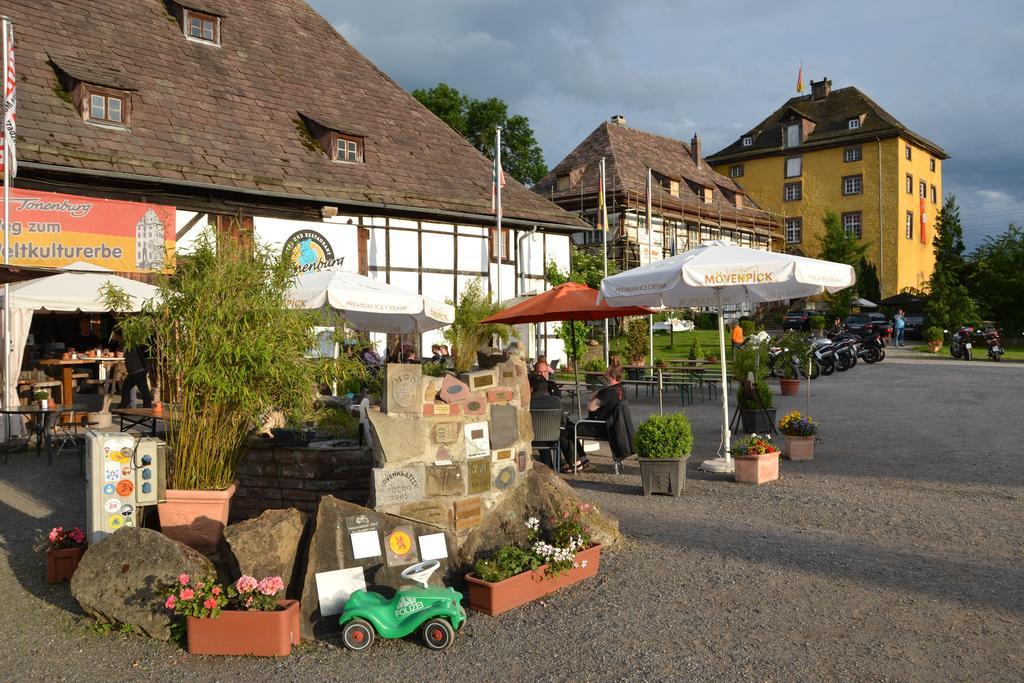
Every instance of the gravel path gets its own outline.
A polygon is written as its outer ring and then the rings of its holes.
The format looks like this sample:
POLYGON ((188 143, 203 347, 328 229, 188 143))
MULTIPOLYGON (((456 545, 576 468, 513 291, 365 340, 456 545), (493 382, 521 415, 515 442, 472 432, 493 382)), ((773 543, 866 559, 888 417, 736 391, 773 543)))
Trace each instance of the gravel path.
MULTIPOLYGON (((617 478, 607 466, 573 480, 583 495, 619 517, 627 543, 604 558, 597 578, 495 619, 473 614, 451 652, 434 655, 413 641, 382 641, 364 655, 353 655, 329 643, 302 647, 286 660, 190 657, 177 647, 140 638, 97 633, 80 614, 65 586, 46 586, 38 557, 29 550, 35 530, 80 519, 84 496, 75 461, 66 455, 53 469, 25 453, 0 466, 0 603, 7 609, 0 660, 8 680, 114 680, 143 677, 194 680, 354 680, 358 681, 679 680, 1024 680, 1024 469, 1021 403, 1024 366, 891 358, 875 366, 865 366, 813 383, 812 414, 825 425, 813 463, 784 463, 782 480, 763 487, 739 485, 694 470, 698 459, 711 456, 718 442, 716 405, 699 403, 688 410, 695 427, 696 451, 685 496, 641 498, 635 463, 617 478)), ((780 411, 805 406, 805 397, 775 399, 780 411)))

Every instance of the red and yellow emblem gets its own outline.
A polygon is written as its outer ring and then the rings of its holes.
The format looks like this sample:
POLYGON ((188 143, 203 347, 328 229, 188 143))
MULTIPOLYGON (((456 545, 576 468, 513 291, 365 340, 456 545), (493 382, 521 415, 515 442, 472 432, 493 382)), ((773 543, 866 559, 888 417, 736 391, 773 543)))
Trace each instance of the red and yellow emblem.
POLYGON ((404 556, 410 553, 413 548, 411 536, 406 532, 401 530, 397 530, 390 535, 388 539, 389 550, 396 556, 404 556))

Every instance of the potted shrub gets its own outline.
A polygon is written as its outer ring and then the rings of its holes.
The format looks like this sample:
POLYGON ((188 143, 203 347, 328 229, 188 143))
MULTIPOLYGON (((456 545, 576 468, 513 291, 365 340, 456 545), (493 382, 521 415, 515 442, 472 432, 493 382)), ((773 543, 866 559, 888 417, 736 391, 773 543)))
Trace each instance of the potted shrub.
POLYGON ((705 358, 705 354, 698 339, 695 335, 688 354, 688 359, 692 361, 703 361, 705 358))
POLYGON ((594 509, 589 503, 582 503, 570 510, 557 512, 548 520, 550 527, 542 535, 540 519, 533 517, 526 520, 527 534, 527 547, 509 545, 502 548, 490 557, 478 559, 473 572, 465 576, 468 587, 470 606, 474 609, 493 616, 522 605, 595 575, 599 570, 601 545, 591 543, 588 518, 594 509))
MULTIPOLYGON (((209 231, 201 235, 190 254, 178 257, 176 273, 159 281, 157 297, 144 304, 141 314, 119 320, 127 348, 153 341, 155 365, 163 400, 167 403, 168 484, 165 502, 158 505, 162 532, 201 551, 216 548, 226 524, 236 469, 246 453, 247 438, 262 426, 264 415, 275 409, 287 415, 311 415, 317 392, 318 367, 306 358, 306 351, 315 346, 315 312, 294 309, 288 305, 288 292, 296 273, 293 263, 279 252, 214 238, 209 231)), ((111 311, 125 310, 122 291, 108 287, 107 298, 111 311)))
POLYGON ((647 318, 641 317, 631 318, 626 327, 626 334, 623 352, 633 365, 644 365, 649 349, 649 328, 647 318))
POLYGON ((455 307, 454 321, 443 332, 443 338, 451 345, 454 359, 454 369, 457 373, 468 372, 477 360, 477 351, 484 346, 489 346, 494 335, 504 342, 508 340, 511 330, 510 326, 497 324, 481 324, 480 321, 502 310, 500 303, 492 301, 490 294, 484 294, 481 282, 479 278, 470 282, 462 292, 457 302, 449 298, 445 302, 455 307))
POLYGON ((38 405, 40 409, 44 411, 48 410, 49 391, 38 389, 33 392, 33 399, 38 405))
POLYGON ((777 370, 780 374, 779 380, 781 394, 785 396, 797 396, 799 392, 799 374, 794 365, 794 360, 797 365, 806 369, 811 353, 811 347, 803 333, 792 330, 785 333, 780 341, 783 351, 776 363, 777 370))
POLYGON ((818 425, 808 416, 804 416, 798 411, 792 411, 782 418, 779 425, 785 439, 785 454, 788 460, 813 460, 813 449, 818 425))
POLYGON ((944 334, 941 328, 935 326, 931 326, 922 330, 922 338, 927 344, 931 353, 938 353, 941 349, 944 338, 944 334))
POLYGON ((165 591, 163 607, 185 617, 187 647, 190 654, 227 655, 286 656, 290 654, 292 645, 300 643, 299 601, 279 599, 278 595, 285 590, 281 577, 266 577, 258 581, 252 576, 243 576, 225 590, 213 577, 196 578, 182 573, 175 583, 165 591))
POLYGON ((735 462, 735 481, 744 483, 761 484, 779 479, 779 450, 770 444, 771 437, 767 435, 760 437, 753 433, 750 437, 733 442, 730 449, 735 462))
POLYGON ((47 565, 47 581, 51 584, 55 584, 70 580, 78 565, 87 547, 85 533, 78 526, 66 531, 61 526, 51 528, 49 533, 41 539, 40 544, 36 546, 36 550, 45 550, 47 565))
POLYGON ((763 433, 771 431, 776 418, 776 409, 773 403, 773 393, 767 383, 763 380, 758 380, 752 386, 754 396, 748 396, 740 391, 738 401, 740 406, 741 428, 745 433, 763 433))
POLYGON ((691 453, 693 440, 691 426, 686 416, 682 412, 665 415, 653 415, 636 429, 634 436, 634 446, 640 465, 643 495, 648 496, 655 492, 678 496, 685 490, 685 471, 686 461, 691 453))

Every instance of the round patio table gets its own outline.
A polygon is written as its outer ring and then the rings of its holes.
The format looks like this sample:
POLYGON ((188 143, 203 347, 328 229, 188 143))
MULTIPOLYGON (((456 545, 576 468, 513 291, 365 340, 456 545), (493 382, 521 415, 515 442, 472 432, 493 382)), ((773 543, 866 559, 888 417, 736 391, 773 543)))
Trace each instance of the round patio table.
POLYGON ((5 416, 7 431, 7 453, 9 457, 11 442, 10 415, 20 415, 28 417, 30 429, 36 434, 36 457, 40 455, 43 448, 45 448, 49 465, 53 465, 53 455, 51 435, 51 426, 56 418, 66 409, 59 405, 50 405, 45 410, 38 406, 17 406, 4 409, 0 409, 0 414, 5 416))

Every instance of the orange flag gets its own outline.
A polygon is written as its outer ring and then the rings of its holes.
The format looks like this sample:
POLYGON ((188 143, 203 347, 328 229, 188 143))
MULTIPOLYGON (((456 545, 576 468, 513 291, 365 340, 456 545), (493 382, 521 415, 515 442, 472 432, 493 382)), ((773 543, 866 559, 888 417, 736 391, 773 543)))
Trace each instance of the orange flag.
POLYGON ((796 92, 801 93, 804 91, 803 79, 802 74, 802 62, 801 62, 798 73, 798 76, 796 84, 796 92))

